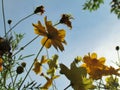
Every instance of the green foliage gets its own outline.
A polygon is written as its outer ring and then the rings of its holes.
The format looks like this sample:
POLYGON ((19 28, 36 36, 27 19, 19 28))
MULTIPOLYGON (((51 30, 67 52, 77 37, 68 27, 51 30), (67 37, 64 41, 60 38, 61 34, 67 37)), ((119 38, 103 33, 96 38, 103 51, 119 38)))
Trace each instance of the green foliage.
POLYGON ((23 38, 24 38, 24 34, 18 34, 14 32, 14 39, 11 40, 11 44, 12 50, 13 51, 17 49, 18 49, 18 45, 23 38))
MULTIPOLYGON (((100 5, 104 3, 104 0, 88 0, 84 3, 83 7, 83 11, 84 10, 94 11, 100 8, 100 5)), ((118 0, 112 0, 110 3, 111 7, 111 11, 110 9, 111 13, 112 13, 116 14, 119 19, 120 17, 120 1, 118 0)))
POLYGON ((99 6, 104 3, 104 0, 87 0, 83 6, 83 10, 95 11, 96 10, 101 7, 99 6))
POLYGON ((111 5, 111 12, 112 12, 116 14, 119 19, 120 17, 120 1, 118 0, 114 0, 110 3, 111 5))

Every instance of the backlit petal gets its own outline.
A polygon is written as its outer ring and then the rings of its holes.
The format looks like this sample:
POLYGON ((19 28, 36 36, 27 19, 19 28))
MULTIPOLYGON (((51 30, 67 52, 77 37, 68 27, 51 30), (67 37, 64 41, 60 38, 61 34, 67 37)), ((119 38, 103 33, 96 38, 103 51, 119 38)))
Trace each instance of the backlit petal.
POLYGON ((58 33, 58 35, 61 41, 64 41, 64 39, 66 35, 66 31, 64 30, 59 30, 58 33))
POLYGON ((47 33, 46 33, 44 25, 43 27, 40 21, 38 21, 38 24, 32 24, 34 27, 34 33, 40 35, 46 36, 47 33))
POLYGON ((41 65, 37 60, 34 65, 33 71, 37 74, 40 74, 42 70, 42 66, 41 65))
POLYGON ((47 40, 47 37, 45 37, 41 40, 41 44, 44 45, 46 48, 50 48, 51 47, 51 40, 49 39, 47 40), (46 40, 48 41, 46 42, 46 40), (46 44, 44 45, 44 43, 46 44), (46 43, 45 42, 46 42, 46 43))
POLYGON ((97 58, 97 54, 96 53, 92 53, 91 56, 92 59, 96 59, 97 58))

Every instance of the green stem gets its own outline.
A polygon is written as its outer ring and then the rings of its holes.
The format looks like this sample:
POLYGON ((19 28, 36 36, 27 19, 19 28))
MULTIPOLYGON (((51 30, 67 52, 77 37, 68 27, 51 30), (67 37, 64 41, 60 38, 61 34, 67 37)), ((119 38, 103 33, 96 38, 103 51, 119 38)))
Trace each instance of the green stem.
POLYGON ((119 51, 117 51, 118 59, 119 65, 120 63, 120 58, 119 51))
MULTIPOLYGON (((12 75, 10 68, 9 70, 10 76, 12 83, 14 83, 12 75)), ((13 85, 13 86, 14 86, 15 85, 13 85)))
POLYGON ((10 32, 20 23, 31 16, 35 14, 33 13, 25 17, 20 20, 12 27, 10 29, 6 34, 6 35, 10 32))
POLYGON ((10 78, 11 78, 13 84, 13 79, 12 75, 11 70, 9 70, 10 74, 10 78))
POLYGON ((48 40, 49 39, 47 39, 42 46, 36 56, 33 63, 32 64, 27 73, 20 85, 18 89, 19 90, 20 90, 21 87, 29 74, 34 64, 38 57, 44 46, 48 40))
POLYGON ((57 23, 52 26, 56 26, 60 24, 60 22, 57 23))
POLYGON ((63 90, 67 90, 72 84, 70 84, 63 90))
POLYGON ((25 46, 26 47, 36 39, 40 36, 38 34, 36 37, 32 39, 32 40, 22 47, 15 53, 12 55, 12 57, 19 53, 20 51, 24 50, 25 46))
POLYGON ((3 0, 2 1, 2 12, 3 16, 4 28, 5 38, 6 36, 6 25, 5 20, 6 22, 5 18, 4 5, 4 4, 3 0))
MULTIPOLYGON (((31 81, 33 81, 30 75, 28 75, 31 81)), ((28 72, 26 68, 25 66, 25 71, 28 72)))
POLYGON ((13 89, 15 84, 15 83, 18 76, 18 73, 15 77, 13 84, 13 89))

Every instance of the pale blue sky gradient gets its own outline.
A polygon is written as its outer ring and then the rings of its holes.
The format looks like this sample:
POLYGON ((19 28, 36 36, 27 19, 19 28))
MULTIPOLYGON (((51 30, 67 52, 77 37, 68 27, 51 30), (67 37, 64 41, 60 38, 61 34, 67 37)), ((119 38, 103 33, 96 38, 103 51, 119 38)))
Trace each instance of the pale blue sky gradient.
MULTIPOLYGON (((60 63, 64 63, 65 65, 70 66, 70 64, 76 56, 83 56, 89 52, 97 52, 99 57, 104 56, 108 59, 106 64, 113 65, 115 64, 109 63, 112 61, 110 60, 115 61, 117 57, 117 52, 116 54, 115 47, 116 45, 120 45, 120 21, 115 14, 111 13, 110 12, 110 6, 109 4, 110 0, 105 0, 105 1, 104 5, 101 5, 101 8, 94 12, 91 12, 82 10, 82 5, 84 4, 84 0, 62 0, 64 1, 58 0, 9 0, 4 0, 5 5, 5 9, 6 21, 6 23, 8 19, 12 19, 12 25, 13 25, 19 20, 27 15, 32 13, 37 6, 42 5, 45 7, 45 11, 47 11, 42 16, 38 15, 35 15, 29 18, 25 21, 17 26, 14 30, 15 32, 20 33, 25 33, 25 37, 21 43, 19 44, 23 46, 35 36, 33 29, 32 23, 37 23, 38 19, 39 20, 44 24, 43 20, 44 16, 47 16, 49 20, 53 21, 54 24, 58 22, 61 16, 61 14, 65 14, 66 13, 71 14, 74 18, 74 20, 72 20, 72 25, 73 27, 71 31, 67 26, 62 25, 56 26, 61 29, 62 28, 66 30, 67 31, 66 40, 68 44, 65 47, 65 51, 63 52, 57 52, 54 48, 50 48, 49 50, 49 54, 50 58, 53 54, 57 54, 60 55, 59 60, 60 63)), ((39 43, 41 38, 39 38, 35 41, 25 49, 26 50, 20 53, 25 55, 37 53, 41 45, 39 43)), ((56 81, 56 85, 58 88, 58 90, 63 90, 68 84, 69 86, 69 80, 67 80, 62 74, 60 78, 55 80, 56 81)), ((3 23, 1 7, 0 7, 0 32, 0 36, 4 36, 3 27, 3 23)), ((35 76, 32 71, 31 76, 35 77, 38 82, 42 82, 42 79, 35 76)), ((30 57, 29 61, 27 58, 26 62, 29 62, 29 64, 33 61, 30 57)), ((42 54, 46 54, 46 50, 44 49, 42 53, 42 54)), ((7 24, 7 26, 7 31, 9 28, 7 24)), ((1 6, 1 2, 0 1, 0 6, 1 6)), ((71 88, 67 89, 71 90, 71 88)))

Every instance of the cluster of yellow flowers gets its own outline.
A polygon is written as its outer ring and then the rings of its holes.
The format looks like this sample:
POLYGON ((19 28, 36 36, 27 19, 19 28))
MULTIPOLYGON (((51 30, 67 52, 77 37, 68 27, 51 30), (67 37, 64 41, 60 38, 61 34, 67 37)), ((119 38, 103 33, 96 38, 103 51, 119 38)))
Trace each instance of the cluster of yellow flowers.
POLYGON ((103 64, 105 64, 105 60, 107 60, 103 57, 102 57, 98 59, 97 58, 97 54, 95 53, 90 54, 92 55, 89 54, 85 56, 84 56, 83 60, 84 64, 81 66, 84 67, 88 70, 87 71, 91 78, 96 79, 94 80, 100 79, 103 77, 101 76, 114 75, 120 75, 120 73, 117 72, 120 70, 119 68, 117 69, 115 69, 115 68, 111 66, 109 67, 105 65, 103 64))
MULTIPOLYGON (((105 57, 98 58, 96 53, 91 53, 93 54, 88 53, 90 54, 86 55, 82 58, 77 57, 71 64, 71 68, 70 69, 65 66, 64 64, 60 64, 60 69, 61 67, 60 73, 65 75, 71 82, 71 86, 76 90, 81 90, 94 89, 95 87, 95 85, 93 85, 93 81, 95 80, 99 80, 100 79, 104 76, 112 75, 116 75, 118 76, 120 75, 118 71, 120 70, 119 68, 117 69, 113 68, 115 67, 105 65, 105 61, 106 61, 105 57), (78 67, 75 65, 80 62, 80 61, 84 62, 78 67), (89 78, 86 76, 89 75, 89 78)), ((47 21, 47 17, 44 18, 45 25, 42 25, 40 21, 39 20, 37 24, 33 24, 34 28, 35 35, 36 34, 40 36, 44 36, 43 37, 41 41, 41 44, 47 48, 47 49, 51 47, 53 45, 56 50, 64 51, 64 47, 63 44, 66 44, 65 35, 66 37, 66 31, 63 29, 58 30, 52 23, 51 21, 47 21)), ((35 60, 33 71, 37 74, 39 74, 44 77, 47 81, 46 84, 41 87, 41 89, 48 89, 52 84, 53 80, 59 77, 59 75, 55 75, 55 73, 57 65, 57 59, 49 60, 44 56, 42 56, 41 60, 35 60), (49 67, 48 71, 47 69, 47 74, 50 74, 51 76, 50 78, 42 72, 42 65, 47 63, 49 67)), ((72 28, 71 22, 69 21, 70 17, 71 16, 67 15, 63 14, 61 19, 59 23, 63 24, 63 23, 67 25, 68 27, 72 28)), ((55 57, 57 57, 56 55, 55 57)))

